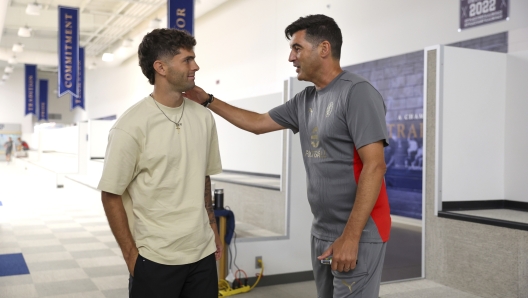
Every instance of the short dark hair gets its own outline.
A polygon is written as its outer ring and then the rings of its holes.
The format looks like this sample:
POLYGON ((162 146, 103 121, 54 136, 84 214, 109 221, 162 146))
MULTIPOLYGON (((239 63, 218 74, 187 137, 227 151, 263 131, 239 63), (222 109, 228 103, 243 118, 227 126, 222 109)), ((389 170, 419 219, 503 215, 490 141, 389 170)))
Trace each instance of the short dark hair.
POLYGON ((342 40, 342 34, 340 29, 334 19, 324 15, 319 14, 317 15, 309 15, 305 17, 301 17, 290 25, 286 27, 285 32, 286 37, 289 41, 295 32, 306 30, 306 38, 312 45, 316 46, 325 40, 329 42, 331 46, 332 56, 336 59, 340 59, 342 40))
POLYGON ((161 28, 163 29, 156 29, 145 35, 138 49, 139 66, 141 67, 143 73, 148 79, 150 84, 154 86, 155 80, 155 71, 153 65, 154 61, 167 57, 171 57, 171 58, 180 53, 180 49, 192 50, 196 43, 195 38, 187 32, 182 30, 161 28))

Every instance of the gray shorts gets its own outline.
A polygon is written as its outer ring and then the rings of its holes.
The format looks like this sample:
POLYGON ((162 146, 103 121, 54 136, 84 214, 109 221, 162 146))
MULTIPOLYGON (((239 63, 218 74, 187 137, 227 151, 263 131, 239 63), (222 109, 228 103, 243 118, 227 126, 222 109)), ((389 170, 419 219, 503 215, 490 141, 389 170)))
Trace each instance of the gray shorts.
POLYGON ((379 294, 379 290, 386 247, 386 243, 359 243, 358 262, 355 269, 348 272, 331 271, 331 266, 323 264, 316 258, 323 253, 333 242, 322 240, 312 236, 311 245, 311 253, 313 270, 317 289, 318 298, 377 298, 379 294))

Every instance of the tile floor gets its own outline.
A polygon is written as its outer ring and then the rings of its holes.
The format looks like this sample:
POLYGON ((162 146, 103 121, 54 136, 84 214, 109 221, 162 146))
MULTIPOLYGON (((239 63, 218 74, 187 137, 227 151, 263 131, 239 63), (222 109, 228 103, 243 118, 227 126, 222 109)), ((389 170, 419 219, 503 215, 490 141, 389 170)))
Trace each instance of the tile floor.
MULTIPOLYGON (((64 188, 56 188, 56 177, 52 172, 32 165, 25 170, 23 164, 15 162, 8 165, 3 161, 0 165, 0 202, 0 254, 22 254, 29 270, 29 274, 5 276, 0 277, 0 297, 12 298, 51 297, 75 298, 100 297, 128 297, 127 284, 128 272, 120 251, 109 229, 99 198, 99 192, 91 188, 68 179, 64 179, 64 188)), ((425 280, 386 284, 382 285, 380 295, 385 298, 408 297, 477 297, 425 280)), ((264 287, 257 287, 251 292, 238 296, 247 298, 268 297, 280 298, 297 297, 315 297, 315 283, 310 282, 264 287)))
POLYGON ((0 254, 22 253, 30 273, 25 275, 16 275, 0 277, 0 297, 126 297, 128 272, 120 251, 109 229, 99 198, 99 192, 71 181, 65 181, 65 187, 61 189, 55 188, 55 177, 50 172, 34 167, 27 171, 13 164, 8 167, 3 162, 0 166, 0 178, 4 183, 0 198, 3 205, 0 209, 0 254))

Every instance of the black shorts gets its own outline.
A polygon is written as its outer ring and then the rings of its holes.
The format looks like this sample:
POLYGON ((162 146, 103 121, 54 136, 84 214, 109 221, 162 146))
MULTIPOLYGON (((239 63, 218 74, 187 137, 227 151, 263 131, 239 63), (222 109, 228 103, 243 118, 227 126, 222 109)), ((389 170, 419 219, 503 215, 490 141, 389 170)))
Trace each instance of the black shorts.
POLYGON ((216 263, 214 253, 194 263, 183 265, 165 265, 156 263, 145 258, 139 255, 134 268, 134 277, 131 276, 129 282, 129 297, 134 298, 194 298, 198 297, 203 298, 218 298, 218 281, 216 263))

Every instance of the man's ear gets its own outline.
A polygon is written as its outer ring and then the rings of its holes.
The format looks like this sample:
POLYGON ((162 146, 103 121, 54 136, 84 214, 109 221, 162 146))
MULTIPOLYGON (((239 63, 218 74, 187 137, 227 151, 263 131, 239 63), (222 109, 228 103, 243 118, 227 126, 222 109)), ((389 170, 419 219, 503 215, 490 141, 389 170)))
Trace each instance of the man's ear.
POLYGON ((159 74, 163 76, 165 76, 166 72, 166 65, 160 60, 156 60, 155 62, 154 60, 153 66, 154 70, 159 74))
POLYGON ((331 46, 329 42, 325 40, 326 41, 321 42, 318 47, 319 49, 319 53, 322 58, 325 58, 331 56, 331 46))

